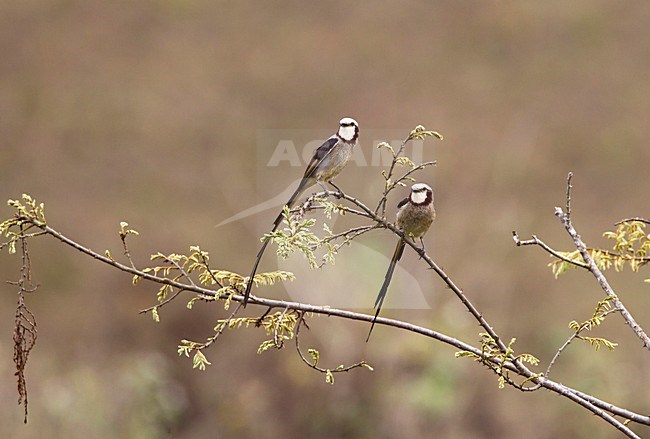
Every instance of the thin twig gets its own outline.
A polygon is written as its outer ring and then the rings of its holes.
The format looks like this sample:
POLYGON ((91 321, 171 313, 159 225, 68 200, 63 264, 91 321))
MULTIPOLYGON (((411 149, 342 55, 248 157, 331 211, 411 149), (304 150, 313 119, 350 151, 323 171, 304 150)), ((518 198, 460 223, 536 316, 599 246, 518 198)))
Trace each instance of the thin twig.
POLYGON ((210 267, 208 260, 203 252, 198 252, 202 262, 214 283, 220 287, 220 288, 224 288, 224 286, 217 278, 214 274, 210 267))
POLYGON ((255 326, 256 327, 260 327, 265 317, 272 311, 273 307, 268 307, 266 311, 258 318, 257 319, 255 326))
POLYGON ((378 225, 374 224, 372 225, 365 225, 352 228, 346 230, 342 232, 325 237, 322 241, 327 243, 338 239, 343 237, 347 238, 351 236, 356 237, 362 234, 375 229, 378 228, 378 225))
POLYGON ((132 258, 126 241, 126 237, 128 236, 128 233, 124 233, 120 232, 119 235, 123 245, 124 253, 132 268, 136 269, 135 263, 134 262, 132 258))
MULTIPOLYGON (((551 370, 558 359, 563 352, 573 340, 580 337, 580 333, 586 329, 586 327, 581 327, 573 333, 563 344, 558 350, 555 354, 551 361, 550 361, 546 370, 545 375, 547 378, 550 374, 551 370)), ((603 318, 612 313, 619 311, 620 310, 616 308, 612 308, 598 315, 603 318)))
POLYGON ((573 177, 573 173, 569 172, 567 176, 567 180, 566 199, 566 214, 568 218, 570 218, 571 212, 571 192, 572 186, 571 182, 573 177))
POLYGON ((401 143, 399 148, 396 153, 393 148, 391 150, 393 157, 388 172, 384 174, 385 183, 384 187, 384 191, 374 211, 375 216, 379 214, 379 210, 381 209, 381 217, 385 217, 387 198, 391 191, 398 187, 400 182, 406 179, 414 172, 425 168, 436 163, 435 161, 423 163, 416 166, 406 173, 396 181, 391 181, 398 160, 408 142, 415 139, 417 137, 412 137, 410 133, 401 143))
POLYGON ((650 220, 638 217, 633 217, 635 218, 629 218, 621 220, 613 224, 617 226, 624 223, 629 222, 641 222, 650 225, 650 220))
MULTIPOLYGON (((163 260, 173 265, 180 273, 183 279, 184 278, 188 280, 187 281, 191 284, 190 285, 196 286, 195 282, 193 280, 189 274, 186 271, 178 262, 171 259, 164 255, 163 260)), ((175 276, 174 279, 177 280, 181 278, 181 277, 175 276)))
POLYGON ((157 308, 160 308, 164 306, 172 301, 184 291, 187 289, 183 288, 177 288, 176 292, 169 296, 164 300, 156 304, 144 309, 139 310, 138 314, 145 314, 157 308))
POLYGON ((276 349, 281 349, 284 345, 284 340, 280 337, 279 333, 280 329, 280 325, 282 324, 284 317, 290 309, 287 307, 285 307, 281 314, 278 318, 277 322, 274 328, 273 334, 273 338, 275 345, 276 349))
POLYGON ((25 234, 26 229, 24 224, 21 224, 19 239, 21 250, 22 263, 20 271, 20 278, 16 283, 19 288, 18 295, 18 302, 15 314, 15 324, 13 338, 14 344, 13 359, 16 366, 17 388, 19 396, 18 403, 24 405, 24 423, 27 424, 28 414, 28 395, 25 374, 25 370, 30 353, 34 346, 38 335, 36 322, 34 314, 28 309, 25 303, 25 294, 33 291, 37 288, 31 284, 31 263, 27 246, 27 238, 25 234))
MULTIPOLYGON (((46 234, 46 232, 41 231, 29 234, 28 233, 24 233, 20 236, 24 236, 26 238, 30 238, 40 236, 46 234)), ((0 250, 2 250, 6 247, 10 245, 11 243, 19 240, 19 237, 12 239, 8 241, 0 243, 0 250)), ((30 224, 28 228, 24 230, 35 227, 30 224)))
POLYGON ((223 326, 220 327, 216 332, 214 336, 209 339, 206 343, 199 347, 197 347, 198 350, 202 350, 208 347, 216 341, 218 337, 222 334, 230 321, 234 318, 241 308, 243 304, 242 302, 239 302, 234 310, 226 320, 223 326))
MULTIPOLYGON (((325 237, 322 241, 324 243, 328 243, 341 238, 345 238, 341 242, 333 246, 330 251, 331 253, 336 254, 342 247, 351 243, 354 239, 380 227, 376 224, 372 225, 366 225, 352 228, 340 233, 325 237)), ((318 266, 319 269, 327 263, 327 259, 325 254, 322 261, 318 266)))
MULTIPOLYGON (((304 203, 290 210, 291 213, 300 217, 307 212, 317 210, 323 210, 327 207, 323 205, 315 204, 325 198, 333 195, 339 199, 341 193, 327 190, 322 190, 324 191, 316 192, 307 198, 304 203)), ((366 213, 341 204, 336 206, 343 214, 347 214, 347 213, 363 217, 368 217, 366 213)))
POLYGON ((578 261, 573 260, 561 254, 546 244, 535 235, 532 235, 532 239, 524 241, 520 240, 516 231, 512 231, 513 239, 517 246, 538 245, 550 254, 556 258, 579 267, 589 270, 589 266, 585 263, 578 261))
POLYGON ((300 347, 300 343, 299 339, 301 326, 304 325, 307 327, 306 321, 304 319, 304 312, 299 312, 299 318, 296 324, 295 334, 294 334, 296 349, 301 359, 306 365, 315 370, 322 373, 334 373, 347 372, 353 369, 360 367, 367 367, 370 365, 365 361, 363 360, 352 365, 345 367, 340 367, 332 369, 325 369, 318 367, 316 363, 309 361, 304 355, 300 347))
POLYGON ((420 164, 413 167, 396 180, 393 185, 389 191, 393 189, 398 186, 398 184, 408 179, 414 173, 421 170, 425 169, 426 167, 433 166, 437 164, 436 160, 432 161, 426 162, 420 164))
POLYGON ((392 150, 393 159, 392 160, 388 172, 384 175, 385 181, 385 185, 383 194, 380 199, 378 204, 374 211, 375 214, 378 214, 380 209, 382 210, 381 217, 385 216, 385 212, 387 199, 388 194, 393 190, 395 186, 393 184, 389 184, 397 162, 398 157, 399 157, 404 149, 405 145, 411 140, 412 140, 410 135, 402 141, 398 150, 396 153, 392 150))

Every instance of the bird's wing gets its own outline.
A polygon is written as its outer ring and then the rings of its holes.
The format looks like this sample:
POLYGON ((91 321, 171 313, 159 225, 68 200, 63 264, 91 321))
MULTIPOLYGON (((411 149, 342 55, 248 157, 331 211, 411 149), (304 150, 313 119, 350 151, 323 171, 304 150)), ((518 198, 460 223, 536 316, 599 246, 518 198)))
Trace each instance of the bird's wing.
POLYGON ((405 198, 399 202, 397 206, 398 209, 404 206, 408 203, 409 199, 410 198, 405 198))
POLYGON ((334 146, 339 142, 339 138, 336 136, 332 136, 324 142, 321 146, 317 148, 305 171, 303 179, 307 179, 312 178, 318 166, 332 151, 334 146))
MULTIPOLYGON (((335 135, 328 139, 315 151, 305 172, 296 190, 287 202, 286 204, 289 208, 293 207, 295 203, 305 190, 316 183, 316 176, 314 175, 319 166, 332 151, 339 140, 337 136, 335 135)), ((281 211, 280 213, 274 222, 274 226, 273 230, 276 230, 283 218, 281 211)))

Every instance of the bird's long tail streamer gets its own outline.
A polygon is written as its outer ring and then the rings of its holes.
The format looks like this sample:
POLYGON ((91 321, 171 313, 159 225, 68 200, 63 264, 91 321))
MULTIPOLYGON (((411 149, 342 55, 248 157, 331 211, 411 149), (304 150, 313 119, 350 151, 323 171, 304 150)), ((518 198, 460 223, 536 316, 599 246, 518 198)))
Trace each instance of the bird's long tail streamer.
POLYGON ((374 317, 372 321, 371 327, 366 340, 367 343, 369 339, 381 309, 384 300, 386 296, 391 279, 397 263, 401 259, 404 249, 405 245, 404 241, 400 239, 397 245, 389 266, 388 270, 385 276, 384 282, 378 295, 374 307, 376 308, 376 312, 374 317))

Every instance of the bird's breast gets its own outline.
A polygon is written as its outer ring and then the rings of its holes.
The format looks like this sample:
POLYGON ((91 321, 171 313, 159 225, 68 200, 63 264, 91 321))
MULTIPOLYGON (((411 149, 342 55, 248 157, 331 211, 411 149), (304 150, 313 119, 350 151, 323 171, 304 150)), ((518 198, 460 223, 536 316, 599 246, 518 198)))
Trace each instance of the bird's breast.
POLYGON ((425 234, 435 218, 435 211, 432 204, 419 206, 409 203, 397 213, 397 226, 405 232, 417 238, 425 234))

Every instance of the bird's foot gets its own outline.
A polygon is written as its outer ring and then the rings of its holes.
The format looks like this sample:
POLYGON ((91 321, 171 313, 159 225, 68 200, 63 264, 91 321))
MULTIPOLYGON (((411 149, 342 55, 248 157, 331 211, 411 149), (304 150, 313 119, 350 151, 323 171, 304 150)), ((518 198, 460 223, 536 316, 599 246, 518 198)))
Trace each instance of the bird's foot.
POLYGON ((333 195, 337 198, 340 199, 344 197, 344 194, 342 190, 336 185, 331 181, 327 182, 333 187, 336 189, 337 193, 333 195))

